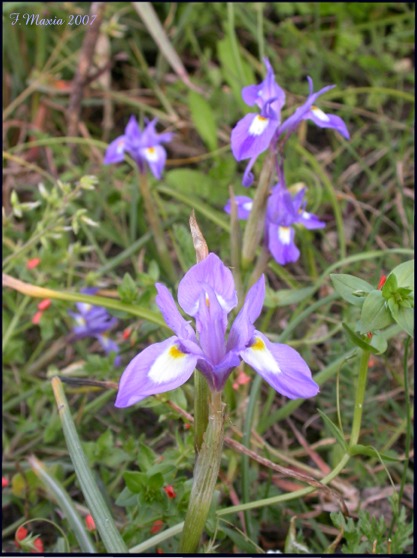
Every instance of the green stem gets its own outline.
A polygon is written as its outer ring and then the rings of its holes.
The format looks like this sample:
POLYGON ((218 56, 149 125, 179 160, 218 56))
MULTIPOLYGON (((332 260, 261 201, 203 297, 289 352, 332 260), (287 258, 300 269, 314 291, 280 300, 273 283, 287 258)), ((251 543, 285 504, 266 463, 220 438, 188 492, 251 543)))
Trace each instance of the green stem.
POLYGON ((409 465, 411 441, 411 409, 409 393, 408 374, 408 351, 411 338, 409 335, 405 341, 403 367, 404 367, 404 387, 406 422, 405 451, 405 457, 398 496, 398 506, 396 511, 393 515, 392 521, 390 527, 389 536, 391 536, 400 513, 401 505, 401 501, 403 496, 409 465))
POLYGON ((163 267, 168 276, 174 284, 177 280, 177 276, 170 256, 168 251, 166 242, 160 220, 158 217, 152 198, 147 175, 143 173, 139 173, 139 185, 141 194, 144 202, 145 210, 149 225, 153 234, 156 247, 163 267))
POLYGON ((209 418, 209 408, 208 404, 210 391, 205 377, 200 372, 196 371, 194 373, 195 390, 194 411, 194 444, 197 454, 200 452, 207 427, 209 418))
POLYGON ((274 151, 270 151, 263 165, 255 195, 253 202, 253 206, 248 219, 243 238, 242 257, 242 269, 248 269, 254 257, 261 240, 262 235, 264 231, 264 220, 267 200, 269 193, 271 178, 274 172, 276 155, 274 151))
POLYGON ((201 536, 204 528, 211 504, 220 466, 224 434, 224 406, 221 400, 221 392, 211 392, 211 396, 209 420, 203 443, 194 468, 194 478, 190 498, 189 505, 185 519, 180 546, 180 553, 195 553, 198 549, 201 536))
POLYGON ((356 445, 359 438, 362 418, 363 406, 365 394, 369 359, 371 352, 364 350, 361 353, 359 368, 358 382, 356 390, 353 421, 352 426, 350 442, 350 448, 356 445))

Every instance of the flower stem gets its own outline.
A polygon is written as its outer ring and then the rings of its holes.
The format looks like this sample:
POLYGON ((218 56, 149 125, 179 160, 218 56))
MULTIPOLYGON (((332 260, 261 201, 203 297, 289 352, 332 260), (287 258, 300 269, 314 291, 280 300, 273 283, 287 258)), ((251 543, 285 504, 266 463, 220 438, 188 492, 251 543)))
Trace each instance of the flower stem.
POLYGON ((197 371, 194 371, 194 378, 195 393, 194 406, 194 447, 197 454, 200 452, 207 427, 209 418, 209 408, 208 404, 210 391, 205 377, 197 371))
POLYGON ((185 519, 180 546, 180 553, 195 553, 198 549, 201 536, 204 528, 211 504, 220 466, 224 435, 224 405, 221 400, 221 392, 211 392, 209 419, 202 446, 195 465, 193 484, 190 497, 189 505, 185 519))
POLYGON ((266 205, 270 187, 271 178, 275 168, 276 154, 272 149, 268 154, 261 171, 259 182, 255 195, 252 209, 250 213, 244 233, 242 252, 242 269, 248 269, 255 255, 256 249, 258 248, 264 229, 264 225, 266 205))
POLYGON ((154 236, 155 245, 161 261, 162 266, 170 279, 174 283, 177 281, 177 276, 170 256, 167 247, 166 241, 160 221, 156 212, 155 206, 152 198, 147 175, 144 173, 139 173, 139 185, 144 204, 146 216, 150 227, 154 236))
POLYGON ((359 438, 362 418, 363 406, 365 395, 369 359, 371 352, 364 350, 361 353, 359 368, 358 382, 356 390, 354 413, 351 433, 350 442, 350 448, 357 444, 359 438))

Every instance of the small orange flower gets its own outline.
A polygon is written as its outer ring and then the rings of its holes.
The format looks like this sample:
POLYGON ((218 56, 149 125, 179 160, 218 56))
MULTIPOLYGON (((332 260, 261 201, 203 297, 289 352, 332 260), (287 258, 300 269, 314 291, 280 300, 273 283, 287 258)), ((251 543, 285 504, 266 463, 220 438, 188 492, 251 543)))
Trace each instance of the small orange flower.
POLYGON ((164 523, 162 520, 155 520, 152 525, 151 529, 150 530, 151 534, 155 534, 159 532, 163 527, 164 523))
POLYGON ((41 311, 37 311, 34 315, 32 319, 32 323, 35 325, 38 325, 40 321, 43 314, 43 312, 41 311))
POLYGON ((236 390, 238 389, 240 385, 244 385, 249 382, 251 380, 250 376, 246 374, 243 370, 239 369, 237 377, 235 381, 232 385, 233 389, 236 390))
POLYGON ((43 311, 42 312, 49 308, 52 302, 51 299, 44 299, 39 303, 37 307, 39 311, 43 311))
POLYGON ((380 290, 381 290, 386 281, 387 277, 384 275, 382 275, 379 281, 377 289, 380 290))
POLYGON ((132 329, 128 327, 129 328, 124 329, 123 333, 122 334, 123 339, 126 340, 130 337, 132 330, 132 329))
POLYGON ((37 267, 41 261, 41 259, 39 258, 33 258, 29 260, 28 260, 26 264, 27 269, 29 270, 33 269, 37 267))
POLYGON ((94 519, 91 514, 88 514, 85 518, 85 522, 87 530, 91 531, 95 531, 96 529, 96 527, 94 519))
POLYGON ((164 491, 165 491, 168 497, 168 498, 172 499, 176 497, 176 493, 172 485, 168 485, 164 487, 164 491))

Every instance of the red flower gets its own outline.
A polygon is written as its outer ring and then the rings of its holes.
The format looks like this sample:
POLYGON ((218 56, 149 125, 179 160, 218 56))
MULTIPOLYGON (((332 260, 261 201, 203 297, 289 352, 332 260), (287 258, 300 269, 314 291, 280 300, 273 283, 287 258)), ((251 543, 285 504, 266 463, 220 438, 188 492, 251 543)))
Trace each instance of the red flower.
POLYGON ((122 334, 123 339, 126 340, 130 337, 132 331, 129 327, 125 329, 124 330, 122 334))
POLYGON ((32 319, 32 323, 35 325, 38 325, 40 321, 43 314, 43 312, 41 311, 37 311, 34 315, 32 319))
POLYGON ((43 553, 44 551, 44 546, 42 541, 40 537, 37 537, 33 542, 33 546, 35 547, 35 551, 39 553, 43 553))
POLYGON ((49 308, 52 302, 51 299, 43 299, 38 305, 38 310, 43 312, 44 311, 49 308))
POLYGON ((168 485, 164 487, 164 491, 165 491, 168 497, 168 498, 172 499, 176 497, 176 494, 174 489, 172 485, 168 485))
POLYGON ((41 259, 39 258, 35 258, 28 260, 26 264, 27 269, 29 270, 33 269, 38 266, 41 261, 41 259))
POLYGON ((382 275, 379 281, 377 289, 380 290, 381 290, 386 281, 387 277, 384 275, 382 275))
POLYGON ((91 531, 95 531, 96 529, 96 527, 94 519, 91 514, 88 514, 85 518, 85 522, 87 530, 91 531))
POLYGON ((25 527, 21 526, 16 530, 15 537, 16 541, 20 542, 26 538, 28 534, 28 530, 25 527))
POLYGON ((4 488, 8 486, 9 484, 9 480, 5 477, 2 476, 2 488, 4 488))
POLYGON ((150 530, 151 534, 155 534, 159 532, 163 527, 164 523, 162 520, 155 520, 150 530))

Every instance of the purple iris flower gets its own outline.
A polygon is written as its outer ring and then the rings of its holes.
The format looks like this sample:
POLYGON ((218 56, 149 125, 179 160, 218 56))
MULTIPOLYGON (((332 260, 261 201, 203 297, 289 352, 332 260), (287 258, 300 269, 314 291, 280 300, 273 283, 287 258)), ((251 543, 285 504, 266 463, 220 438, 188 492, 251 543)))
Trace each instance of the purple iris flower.
MULTIPOLYGON (((73 329, 76 339, 88 337, 95 337, 99 342, 103 348, 106 354, 115 353, 119 353, 119 348, 117 344, 106 335, 108 331, 117 324, 118 320, 110 315, 105 308, 86 303, 78 302, 76 305, 78 312, 67 311, 75 321, 73 329)), ((92 287, 81 289, 81 293, 94 295, 99 289, 92 287)), ((116 356, 114 362, 117 367, 121 362, 120 356, 116 356)))
POLYGON ((260 108, 260 114, 254 113, 249 113, 234 126, 231 135, 231 148, 236 161, 250 159, 244 173, 242 184, 247 187, 251 185, 254 177, 251 170, 258 156, 272 145, 276 144, 279 138, 285 133, 292 133, 302 120, 309 119, 321 128, 332 128, 336 130, 347 139, 349 139, 349 133, 345 124, 340 117, 330 114, 326 114, 314 105, 318 97, 336 86, 332 85, 323 88, 314 94, 312 78, 308 77, 310 93, 306 102, 296 110, 294 114, 281 124, 281 110, 285 103, 285 93, 276 82, 272 68, 268 58, 263 58, 267 71, 267 75, 264 81, 259 85, 251 85, 242 89, 242 96, 245 103, 251 106, 255 104, 260 108))
POLYGON ((148 166, 156 178, 160 179, 162 175, 167 156, 164 148, 159 144, 171 141, 173 134, 167 133, 158 134, 155 129, 157 120, 155 119, 147 123, 143 132, 134 116, 131 116, 125 129, 125 133, 114 140, 109 145, 105 153, 104 162, 106 164, 118 163, 124 160, 124 155, 126 151, 136 162, 141 173, 145 173, 148 166))
POLYGON ((243 360, 253 368, 278 392, 292 399, 312 397, 318 393, 319 388, 312 378, 309 367, 296 350, 286 345, 271 342, 261 333, 255 329, 254 323, 261 313, 265 294, 265 280, 264 275, 251 287, 226 339, 226 332, 229 312, 237 306, 237 296, 232 273, 215 254, 210 253, 208 257, 191 268, 179 283, 178 292, 178 302, 184 312, 195 319, 196 330, 182 317, 170 292, 163 284, 156 283, 157 293, 156 302, 167 324, 175 334, 164 341, 150 345, 138 354, 128 365, 121 377, 115 407, 126 407, 134 404, 148 396, 172 390, 186 383, 196 367, 205 377, 212 391, 220 391, 234 368, 243 360))
POLYGON ((293 115, 288 118, 281 126, 279 132, 280 136, 286 132, 290 133, 295 130, 302 120, 311 120, 318 126, 322 128, 332 128, 339 132, 344 138, 348 140, 350 136, 345 123, 339 116, 332 114, 326 114, 314 104, 319 96, 332 89, 336 86, 334 85, 330 85, 323 88, 314 94, 313 89, 313 83, 312 78, 308 76, 307 78, 309 85, 309 95, 305 103, 295 111, 293 115))
MULTIPOLYGON (((246 196, 241 196, 239 195, 234 197, 237 209, 237 218, 243 220, 247 220, 252 209, 253 205, 253 199, 246 196)), ((224 211, 229 214, 231 214, 231 202, 229 199, 224 207, 224 211)))
POLYGON ((275 80, 274 72, 268 59, 264 57, 264 62, 267 69, 267 75, 264 81, 259 85, 250 85, 242 89, 242 97, 245 103, 251 106, 256 104, 260 110, 260 114, 250 113, 240 120, 233 129, 231 135, 231 148, 236 161, 250 159, 242 182, 244 186, 250 186, 253 181, 253 175, 250 171, 258 156, 268 148, 281 122, 281 109, 285 103, 285 93, 278 85, 275 80))
POLYGON ((300 190, 293 198, 286 188, 277 184, 273 189, 267 203, 266 218, 266 239, 269 250, 274 258, 279 264, 284 265, 298 260, 300 253, 294 242, 295 231, 293 225, 300 224, 309 229, 316 229, 325 227, 325 223, 319 220, 317 216, 306 211, 304 198, 305 194, 305 189, 300 190))

